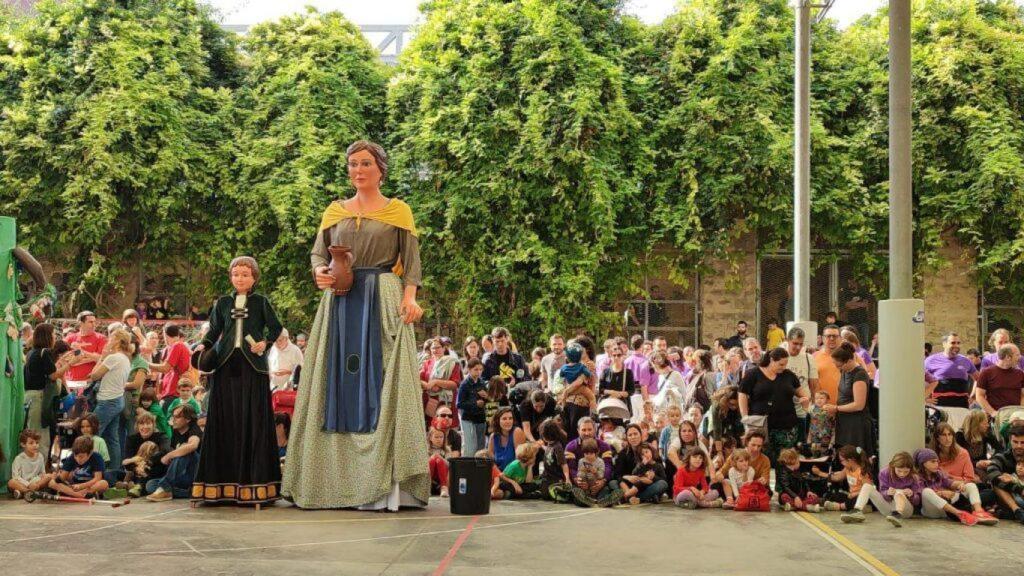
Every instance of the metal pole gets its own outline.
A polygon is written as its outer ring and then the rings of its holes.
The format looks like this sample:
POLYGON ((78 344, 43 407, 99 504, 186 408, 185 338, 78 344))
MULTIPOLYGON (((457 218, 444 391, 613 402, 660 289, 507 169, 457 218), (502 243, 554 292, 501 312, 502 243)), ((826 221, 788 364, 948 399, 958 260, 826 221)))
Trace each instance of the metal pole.
POLYGON ((890 291, 889 298, 879 304, 880 328, 879 337, 881 371, 879 375, 880 462, 885 463, 898 451, 913 451, 924 443, 924 374, 922 361, 925 319, 923 300, 913 300, 911 228, 912 224, 911 147, 911 0, 889 0, 889 78, 889 157, 890 291))
POLYGON ((912 258, 911 123, 911 65, 910 0, 890 0, 890 34, 889 49, 890 67, 889 90, 889 164, 890 178, 889 199, 890 205, 889 218, 890 290, 889 299, 907 299, 913 297, 912 276, 913 267, 912 258))
POLYGON ((794 117, 795 146, 794 151, 794 245, 793 276, 794 322, 800 322, 810 320, 810 135, 809 131, 810 111, 810 0, 797 0, 795 19, 796 52, 795 57, 794 117))

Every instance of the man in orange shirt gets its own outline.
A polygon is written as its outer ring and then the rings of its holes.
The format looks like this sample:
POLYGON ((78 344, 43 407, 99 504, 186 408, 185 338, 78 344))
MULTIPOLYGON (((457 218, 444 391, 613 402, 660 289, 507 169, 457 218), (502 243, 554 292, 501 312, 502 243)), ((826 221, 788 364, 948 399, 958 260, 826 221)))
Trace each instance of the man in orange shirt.
POLYGON ((831 356, 832 352, 838 348, 841 342, 839 326, 834 325, 827 325, 823 330, 823 348, 813 355, 818 373, 818 382, 817 389, 811 389, 812 395, 820 390, 828 393, 831 402, 837 400, 840 372, 833 362, 831 356))

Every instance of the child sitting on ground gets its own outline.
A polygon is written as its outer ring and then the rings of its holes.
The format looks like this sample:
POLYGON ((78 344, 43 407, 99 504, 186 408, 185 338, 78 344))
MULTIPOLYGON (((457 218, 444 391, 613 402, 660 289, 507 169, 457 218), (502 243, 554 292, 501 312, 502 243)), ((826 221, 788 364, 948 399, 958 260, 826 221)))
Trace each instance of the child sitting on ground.
POLYGON ((673 404, 668 407, 665 412, 665 416, 667 420, 667 424, 661 430, 659 436, 659 450, 662 455, 668 454, 670 444, 677 431, 682 420, 682 410, 679 405, 673 404))
POLYGON ((539 486, 543 499, 556 499, 551 490, 552 487, 557 486, 565 487, 571 484, 570 472, 565 455, 565 443, 567 439, 567 435, 555 419, 549 418, 541 423, 539 433, 544 445, 544 451, 542 473, 539 486))
MULTIPOLYGON (((502 471, 496 466, 498 465, 492 463, 491 472, 491 500, 502 500, 504 495, 500 487, 502 479, 502 471)), ((475 458, 486 459, 491 459, 487 449, 483 449, 478 451, 474 454, 475 458)))
POLYGON ((827 412, 824 408, 830 398, 827 391, 819 390, 814 397, 814 403, 809 412, 809 422, 806 442, 813 456, 819 456, 827 452, 832 442, 832 438, 835 427, 835 417, 827 412))
POLYGON ((171 438, 171 428, 166 414, 157 400, 157 394, 155 388, 146 388, 140 393, 139 402, 139 406, 137 409, 137 415, 148 412, 155 418, 156 426, 157 430, 167 438, 171 438))
POLYGON ((969 526, 980 523, 984 525, 995 525, 999 521, 982 507, 979 491, 976 484, 952 479, 948 474, 941 470, 937 453, 927 447, 915 451, 914 460, 918 467, 922 487, 921 500, 922 515, 928 518, 940 518, 947 517, 969 526), (963 501, 966 495, 967 502, 963 501), (971 511, 959 509, 965 508, 971 511))
POLYGON ((45 472, 46 464, 46 458, 39 450, 39 443, 41 436, 36 430, 26 429, 19 434, 19 444, 23 451, 15 457, 11 469, 11 477, 7 484, 13 499, 19 499, 26 493, 40 490, 46 487, 54 476, 45 472))
POLYGON ((428 432, 428 465, 431 482, 431 494, 439 494, 441 498, 449 497, 448 480, 448 464, 447 459, 451 452, 447 439, 447 435, 439 429, 431 427, 428 432))
POLYGON ((94 413, 88 413, 78 419, 75 428, 79 435, 91 438, 94 451, 100 455, 105 465, 110 464, 110 457, 107 445, 104 439, 100 436, 96 435, 99 429, 99 419, 94 413))
POLYGON ((183 376, 178 380, 177 387, 178 397, 171 401, 166 410, 166 414, 173 414, 175 408, 183 403, 187 403, 191 405, 197 415, 202 413, 199 402, 193 397, 193 391, 194 385, 191 380, 183 376))
POLYGON ((778 468, 778 475, 776 481, 776 488, 780 495, 779 499, 785 511, 800 510, 798 511, 820 512, 819 496, 810 490, 808 476, 801 469, 799 453, 795 449, 788 448, 780 451, 779 462, 783 465, 778 468))
POLYGON ((861 448, 850 445, 846 445, 839 448, 838 455, 842 468, 838 471, 828 474, 823 472, 816 466, 812 468, 812 472, 820 477, 823 473, 832 482, 841 482, 845 481, 848 489, 845 493, 837 494, 838 500, 833 499, 825 502, 824 509, 830 511, 846 511, 841 517, 842 523, 859 523, 864 521, 864 508, 868 503, 871 496, 875 491, 871 474, 869 457, 861 448))
POLYGON ((684 460, 684 466, 679 468, 676 472, 673 485, 673 499, 676 504, 684 508, 693 509, 699 507, 720 507, 724 504, 717 490, 711 489, 707 481, 706 458, 704 451, 697 447, 691 447, 686 453, 684 460))
POLYGON ((538 449, 535 443, 525 443, 516 447, 516 459, 507 465, 502 474, 502 481, 498 484, 502 494, 502 499, 539 499, 541 494, 534 480, 533 471, 538 449))
POLYGON ((605 485, 604 481, 605 465, 603 460, 598 457, 598 443, 592 438, 586 438, 581 445, 582 457, 577 466, 576 485, 591 498, 596 498, 600 491, 605 485))
POLYGON ((78 498, 87 498, 102 494, 108 489, 108 484, 103 478, 105 467, 101 456, 94 452, 93 439, 84 435, 76 438, 72 446, 72 454, 62 461, 61 470, 57 476, 50 481, 49 487, 61 494, 78 498))
POLYGON ((754 481, 755 477, 755 471, 751 465, 751 455, 746 449, 740 448, 733 451, 731 456, 732 466, 729 470, 728 477, 726 480, 731 491, 727 491, 728 498, 725 504, 732 504, 733 498, 740 494, 740 490, 743 485, 754 481))
POLYGON ((648 444, 643 444, 639 447, 641 460, 633 470, 631 474, 623 476, 620 483, 620 487, 623 492, 623 499, 633 505, 646 501, 657 503, 664 492, 666 485, 664 481, 665 476, 664 467, 660 462, 655 448, 648 444), (657 493, 652 495, 643 493, 650 487, 660 481, 660 488, 653 488, 657 493))

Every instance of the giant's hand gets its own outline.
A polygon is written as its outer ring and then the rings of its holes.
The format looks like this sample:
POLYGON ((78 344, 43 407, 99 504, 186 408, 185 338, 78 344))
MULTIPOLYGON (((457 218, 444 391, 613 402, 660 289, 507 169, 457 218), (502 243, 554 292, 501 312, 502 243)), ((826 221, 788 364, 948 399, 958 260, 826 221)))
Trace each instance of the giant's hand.
POLYGON ((322 266, 317 268, 314 272, 316 286, 321 290, 329 289, 333 284, 335 279, 329 272, 329 268, 325 266, 322 266))
POLYGON ((416 301, 415 296, 404 296, 400 308, 400 314, 404 323, 408 324, 412 324, 418 321, 423 316, 423 311, 416 301))

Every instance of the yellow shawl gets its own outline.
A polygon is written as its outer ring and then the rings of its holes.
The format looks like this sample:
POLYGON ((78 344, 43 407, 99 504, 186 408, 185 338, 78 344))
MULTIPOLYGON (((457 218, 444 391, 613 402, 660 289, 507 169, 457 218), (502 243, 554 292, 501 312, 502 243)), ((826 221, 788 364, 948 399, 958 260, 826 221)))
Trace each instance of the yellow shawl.
MULTIPOLYGON (((328 206, 323 215, 320 227, 321 232, 333 226, 346 219, 355 218, 357 229, 361 226, 361 219, 370 219, 405 230, 418 239, 418 233, 416 229, 411 208, 402 200, 393 197, 382 209, 362 214, 358 214, 348 211, 340 201, 334 201, 328 206)), ((400 257, 392 272, 401 277, 404 271, 400 257)))
POLYGON ((411 209, 403 200, 393 198, 381 209, 363 214, 358 214, 348 211, 340 201, 333 202, 328 206, 323 215, 320 227, 320 231, 327 229, 348 218, 356 218, 358 230, 363 218, 377 221, 409 231, 414 237, 418 237, 411 209))

